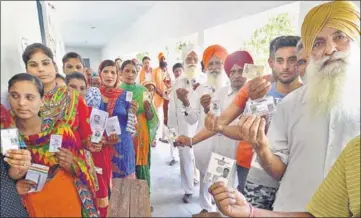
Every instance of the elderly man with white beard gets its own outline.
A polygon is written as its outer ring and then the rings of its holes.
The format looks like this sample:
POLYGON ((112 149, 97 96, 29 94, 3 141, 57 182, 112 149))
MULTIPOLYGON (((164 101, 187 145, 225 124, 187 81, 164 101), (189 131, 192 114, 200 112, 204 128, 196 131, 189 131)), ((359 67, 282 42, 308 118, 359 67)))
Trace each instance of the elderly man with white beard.
MULTIPOLYGON (((226 86, 229 84, 229 79, 224 70, 224 62, 228 54, 226 49, 219 45, 212 45, 205 49, 202 60, 205 66, 207 78, 205 83, 200 85, 190 96, 190 102, 185 108, 186 114, 185 119, 189 125, 199 124, 197 130, 200 130, 204 125, 204 119, 210 110, 210 107, 213 93, 226 86)), ((208 189, 211 184, 205 183, 203 181, 207 171, 208 165, 212 150, 212 138, 209 138, 198 144, 194 149, 195 162, 200 174, 200 205, 202 209, 201 213, 205 212, 209 212, 213 210, 212 199, 208 189)))
MULTIPOLYGON (((170 96, 168 115, 168 127, 175 130, 177 134, 191 137, 195 134, 197 127, 197 123, 191 124, 187 123, 185 118, 187 114, 183 107, 189 105, 189 97, 194 91, 199 84, 193 82, 191 81, 196 81, 197 75, 201 73, 201 71, 198 66, 198 49, 193 45, 188 45, 183 50, 184 69, 184 73, 175 80, 170 96)), ((194 190, 194 181, 196 176, 193 149, 188 147, 178 147, 179 153, 181 176, 181 183, 185 193, 183 200, 184 203, 189 203, 192 197, 194 190)))
POLYGON ((287 95, 278 105, 266 137, 265 132, 265 120, 257 116, 241 116, 239 123, 239 135, 251 144, 258 155, 259 161, 264 170, 275 179, 280 180, 280 186, 273 207, 274 211, 295 212, 304 211, 308 203, 347 143, 349 141, 360 133, 360 48, 360 15, 359 8, 349 1, 337 1, 323 4, 312 9, 305 17, 301 31, 304 48, 309 58, 309 62, 306 68, 306 85, 287 95))

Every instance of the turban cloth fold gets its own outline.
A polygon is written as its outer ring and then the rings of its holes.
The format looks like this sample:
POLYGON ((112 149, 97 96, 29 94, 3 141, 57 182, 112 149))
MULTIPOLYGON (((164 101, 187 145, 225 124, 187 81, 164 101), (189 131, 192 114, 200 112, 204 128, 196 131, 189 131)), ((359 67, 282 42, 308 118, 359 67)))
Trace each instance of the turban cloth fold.
POLYGON ((219 58, 224 62, 228 54, 227 50, 221 46, 219 45, 214 45, 207 47, 203 53, 203 57, 202 60, 204 64, 205 68, 208 68, 209 61, 213 55, 219 58))
POLYGON ((183 61, 185 61, 187 57, 191 52, 195 52, 198 56, 199 53, 199 50, 197 46, 193 44, 189 44, 187 45, 182 49, 182 53, 183 61))
POLYGON ((149 81, 143 81, 143 83, 141 85, 145 87, 145 86, 150 85, 154 86, 154 88, 156 88, 155 84, 153 82, 149 81))
POLYGON ((307 54, 310 54, 312 50, 313 44, 317 36, 324 27, 334 28, 343 32, 349 37, 354 40, 359 40, 360 34, 360 10, 354 3, 347 1, 343 1, 339 0, 323 4, 315 7, 310 10, 305 17, 301 29, 301 36, 304 47, 307 54))
POLYGON ((159 61, 164 57, 165 57, 164 53, 162 52, 161 51, 158 55, 158 59, 159 61))
POLYGON ((231 69, 235 64, 243 68, 243 67, 245 63, 252 64, 254 63, 253 60, 252 56, 246 51, 237 51, 227 56, 227 57, 224 64, 224 68, 227 75, 229 76, 231 69))

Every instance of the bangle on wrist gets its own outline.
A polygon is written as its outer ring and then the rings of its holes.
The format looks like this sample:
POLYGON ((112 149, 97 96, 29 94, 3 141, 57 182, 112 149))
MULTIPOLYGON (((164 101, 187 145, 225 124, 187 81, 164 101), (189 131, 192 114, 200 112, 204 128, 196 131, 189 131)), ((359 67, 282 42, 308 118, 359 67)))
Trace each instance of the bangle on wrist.
POLYGON ((251 205, 253 204, 248 203, 248 204, 250 208, 250 212, 249 217, 255 217, 255 208, 251 205))

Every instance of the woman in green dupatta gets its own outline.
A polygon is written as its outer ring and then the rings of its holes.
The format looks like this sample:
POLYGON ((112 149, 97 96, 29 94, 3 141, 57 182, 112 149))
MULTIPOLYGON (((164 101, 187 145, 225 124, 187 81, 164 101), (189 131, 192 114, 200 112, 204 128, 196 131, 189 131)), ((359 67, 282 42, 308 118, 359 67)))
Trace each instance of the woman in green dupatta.
POLYGON ((136 158, 136 175, 137 179, 147 180, 149 191, 150 194, 150 176, 151 144, 155 137, 159 124, 159 120, 155 109, 153 104, 150 100, 144 99, 147 95, 143 95, 149 91, 144 87, 135 83, 135 80, 137 76, 136 63, 130 60, 126 60, 122 65, 120 69, 123 83, 119 86, 124 90, 133 92, 133 98, 132 104, 138 105, 136 117, 137 117, 136 132, 135 136, 133 138, 135 148, 136 158))

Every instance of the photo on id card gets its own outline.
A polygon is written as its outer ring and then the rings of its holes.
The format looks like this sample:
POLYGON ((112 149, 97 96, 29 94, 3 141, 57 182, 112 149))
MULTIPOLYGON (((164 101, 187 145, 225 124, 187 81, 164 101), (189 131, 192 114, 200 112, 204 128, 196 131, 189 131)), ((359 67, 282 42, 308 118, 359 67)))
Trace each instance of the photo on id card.
POLYGON ((208 167, 206 175, 203 182, 212 184, 216 182, 223 181, 227 187, 230 180, 232 175, 231 174, 234 170, 235 164, 235 160, 229 158, 218 154, 213 152, 212 153, 211 158, 208 167))
POLYGON ((96 128, 103 128, 104 130, 106 123, 107 119, 109 115, 108 116, 108 112, 103 111, 96 108, 93 108, 91 113, 90 120, 90 125, 92 129, 92 130, 96 128))
POLYGON ((221 115, 221 113, 220 100, 216 99, 215 99, 211 101, 211 111, 214 115, 219 116, 221 115))
POLYGON ((57 149, 60 148, 62 145, 62 135, 58 135, 52 134, 50 139, 49 148, 49 152, 56 152, 60 151, 57 149))
POLYGON ((264 66, 260 65, 248 64, 247 62, 244 66, 242 76, 246 78, 247 80, 251 80, 257 77, 265 75, 264 74, 264 66))
POLYGON ((121 134, 121 130, 118 118, 117 116, 114 116, 109 118, 108 117, 106 125, 106 129, 105 129, 108 136, 110 136, 112 134, 120 135, 121 134))
POLYGON ((1 152, 4 156, 6 154, 8 150, 13 149, 18 149, 20 148, 20 144, 18 136, 18 129, 16 128, 10 128, 8 129, 1 129, 1 152))
POLYGON ((101 140, 104 132, 104 128, 94 127, 96 128, 92 129, 92 133, 91 140, 92 143, 99 143, 101 140))

